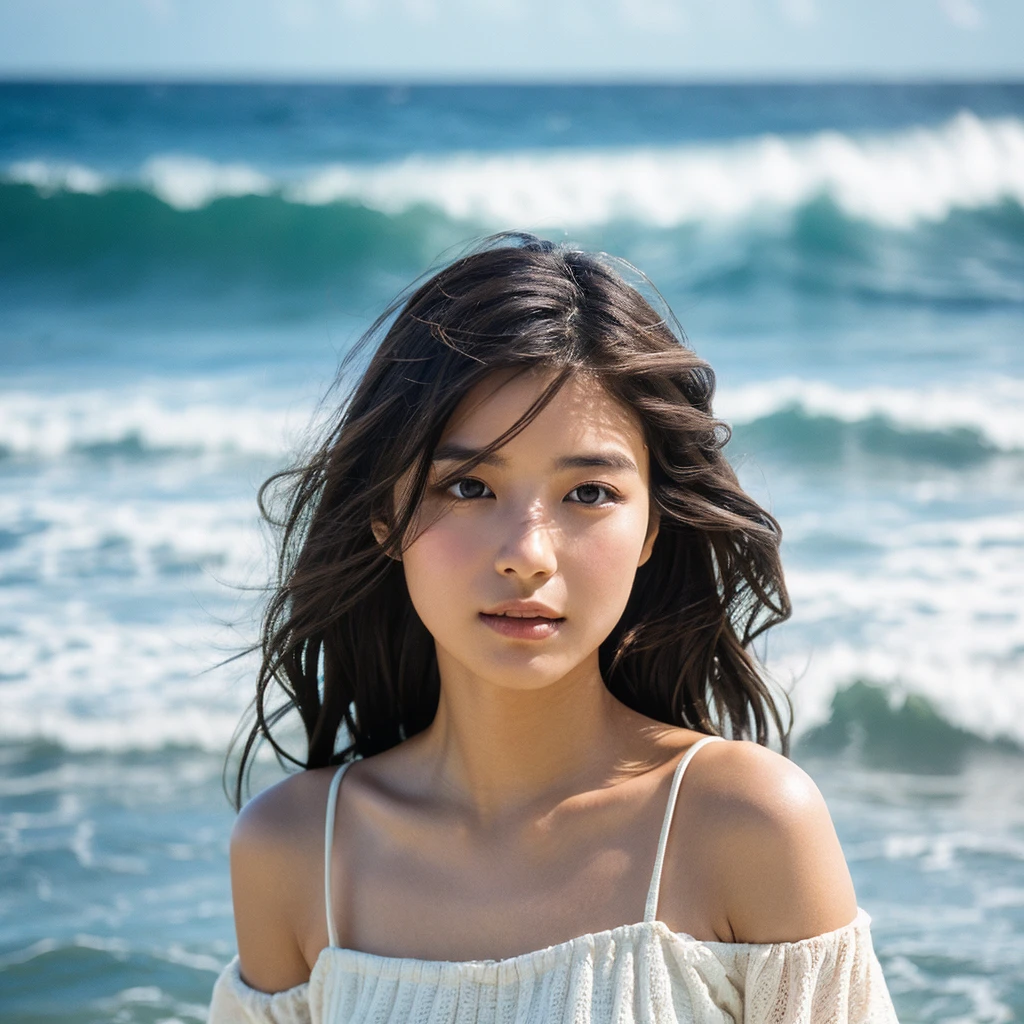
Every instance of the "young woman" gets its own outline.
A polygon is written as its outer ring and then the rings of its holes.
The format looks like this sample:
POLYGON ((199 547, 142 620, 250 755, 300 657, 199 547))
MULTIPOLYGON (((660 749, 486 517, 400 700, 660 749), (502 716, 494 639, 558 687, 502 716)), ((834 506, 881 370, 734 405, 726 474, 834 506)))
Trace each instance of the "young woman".
POLYGON ((237 803, 254 746, 291 707, 300 715, 309 747, 302 769, 244 805, 231 838, 231 870, 239 953, 215 985, 210 1023, 436 1024, 490 1022, 892 1022, 896 1018, 828 811, 809 776, 766 744, 775 729, 786 752, 789 728, 750 648, 754 638, 789 614, 774 519, 743 492, 721 451, 729 431, 711 415, 714 374, 610 260, 524 236, 504 235, 451 264, 385 313, 352 359, 384 335, 313 459, 272 482, 289 484, 279 582, 265 621, 256 709, 236 784, 237 803), (287 702, 267 711, 271 686, 283 688, 287 702))

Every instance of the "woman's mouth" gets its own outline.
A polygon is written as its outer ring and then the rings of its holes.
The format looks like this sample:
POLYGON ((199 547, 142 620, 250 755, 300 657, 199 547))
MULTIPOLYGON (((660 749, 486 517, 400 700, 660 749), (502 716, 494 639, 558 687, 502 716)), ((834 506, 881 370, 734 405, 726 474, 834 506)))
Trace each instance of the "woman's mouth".
POLYGON ((556 634, 564 618, 551 618, 539 616, 521 617, 509 614, 494 614, 480 613, 480 619, 494 631, 511 639, 538 640, 547 638, 556 634))

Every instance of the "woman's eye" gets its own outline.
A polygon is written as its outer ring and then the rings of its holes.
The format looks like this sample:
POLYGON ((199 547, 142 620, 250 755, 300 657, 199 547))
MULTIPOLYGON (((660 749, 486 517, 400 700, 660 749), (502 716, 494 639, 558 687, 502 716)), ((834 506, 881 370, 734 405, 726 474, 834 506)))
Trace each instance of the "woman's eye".
POLYGON ((466 478, 455 481, 447 490, 451 494, 457 498, 465 500, 483 497, 488 490, 487 486, 481 481, 473 478, 466 478))
POLYGON ((569 495, 577 494, 577 503, 588 505, 601 505, 613 497, 609 489, 605 486, 593 483, 588 483, 579 486, 570 491, 569 495))

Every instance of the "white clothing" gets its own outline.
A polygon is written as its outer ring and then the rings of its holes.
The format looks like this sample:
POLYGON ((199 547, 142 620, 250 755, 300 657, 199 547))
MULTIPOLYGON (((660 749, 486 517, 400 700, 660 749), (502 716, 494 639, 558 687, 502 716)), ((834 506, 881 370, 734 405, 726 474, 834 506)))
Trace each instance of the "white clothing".
MULTIPOLYGON (((270 995, 250 987, 240 977, 237 955, 224 969, 215 985, 208 1024, 720 1024, 898 1024, 871 940, 869 916, 860 908, 853 922, 837 930, 795 942, 754 944, 703 941, 671 930, 656 917, 663 860, 679 787, 687 764, 700 747, 720 737, 705 737, 688 750, 675 769, 642 922, 582 935, 543 949, 499 960, 441 961, 382 956, 339 947, 333 920, 328 912, 329 945, 320 952, 307 983, 270 995)), ((325 894, 330 908, 330 861, 338 785, 348 763, 335 773, 328 798, 325 846, 325 894)))

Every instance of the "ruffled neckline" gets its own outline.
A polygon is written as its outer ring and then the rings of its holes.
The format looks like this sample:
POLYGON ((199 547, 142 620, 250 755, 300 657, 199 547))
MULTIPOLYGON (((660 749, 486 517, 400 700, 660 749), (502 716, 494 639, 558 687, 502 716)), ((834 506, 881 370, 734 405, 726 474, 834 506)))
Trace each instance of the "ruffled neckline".
POLYGON ((265 993, 248 985, 241 977, 237 954, 228 966, 234 982, 252 998, 286 1002, 304 995, 314 983, 319 984, 330 963, 356 973, 426 981, 454 980, 501 981, 533 974, 561 960, 581 946, 593 947, 649 935, 655 935, 678 946, 709 954, 720 960, 742 955, 746 952, 771 948, 796 949, 834 941, 846 933, 870 927, 871 917, 859 906, 855 918, 845 926, 814 936, 789 942, 767 943, 744 943, 699 939, 687 933, 673 931, 662 921, 632 923, 594 933, 587 933, 546 947, 505 958, 456 961, 387 956, 336 946, 322 948, 312 968, 309 981, 275 993, 265 993))
POLYGON ((834 941, 844 933, 870 926, 871 917, 860 906, 852 922, 834 930, 791 942, 761 943, 746 943, 699 939, 687 933, 673 931, 662 921, 644 921, 577 936, 543 948, 499 959, 459 960, 439 960, 381 955, 339 946, 326 946, 320 951, 312 969, 310 981, 286 991, 292 992, 307 986, 331 964, 365 974, 423 981, 441 981, 454 979, 498 981, 537 973, 559 962, 580 947, 590 948, 655 935, 674 944, 704 950, 720 959, 723 954, 740 954, 754 949, 803 947, 834 941))

